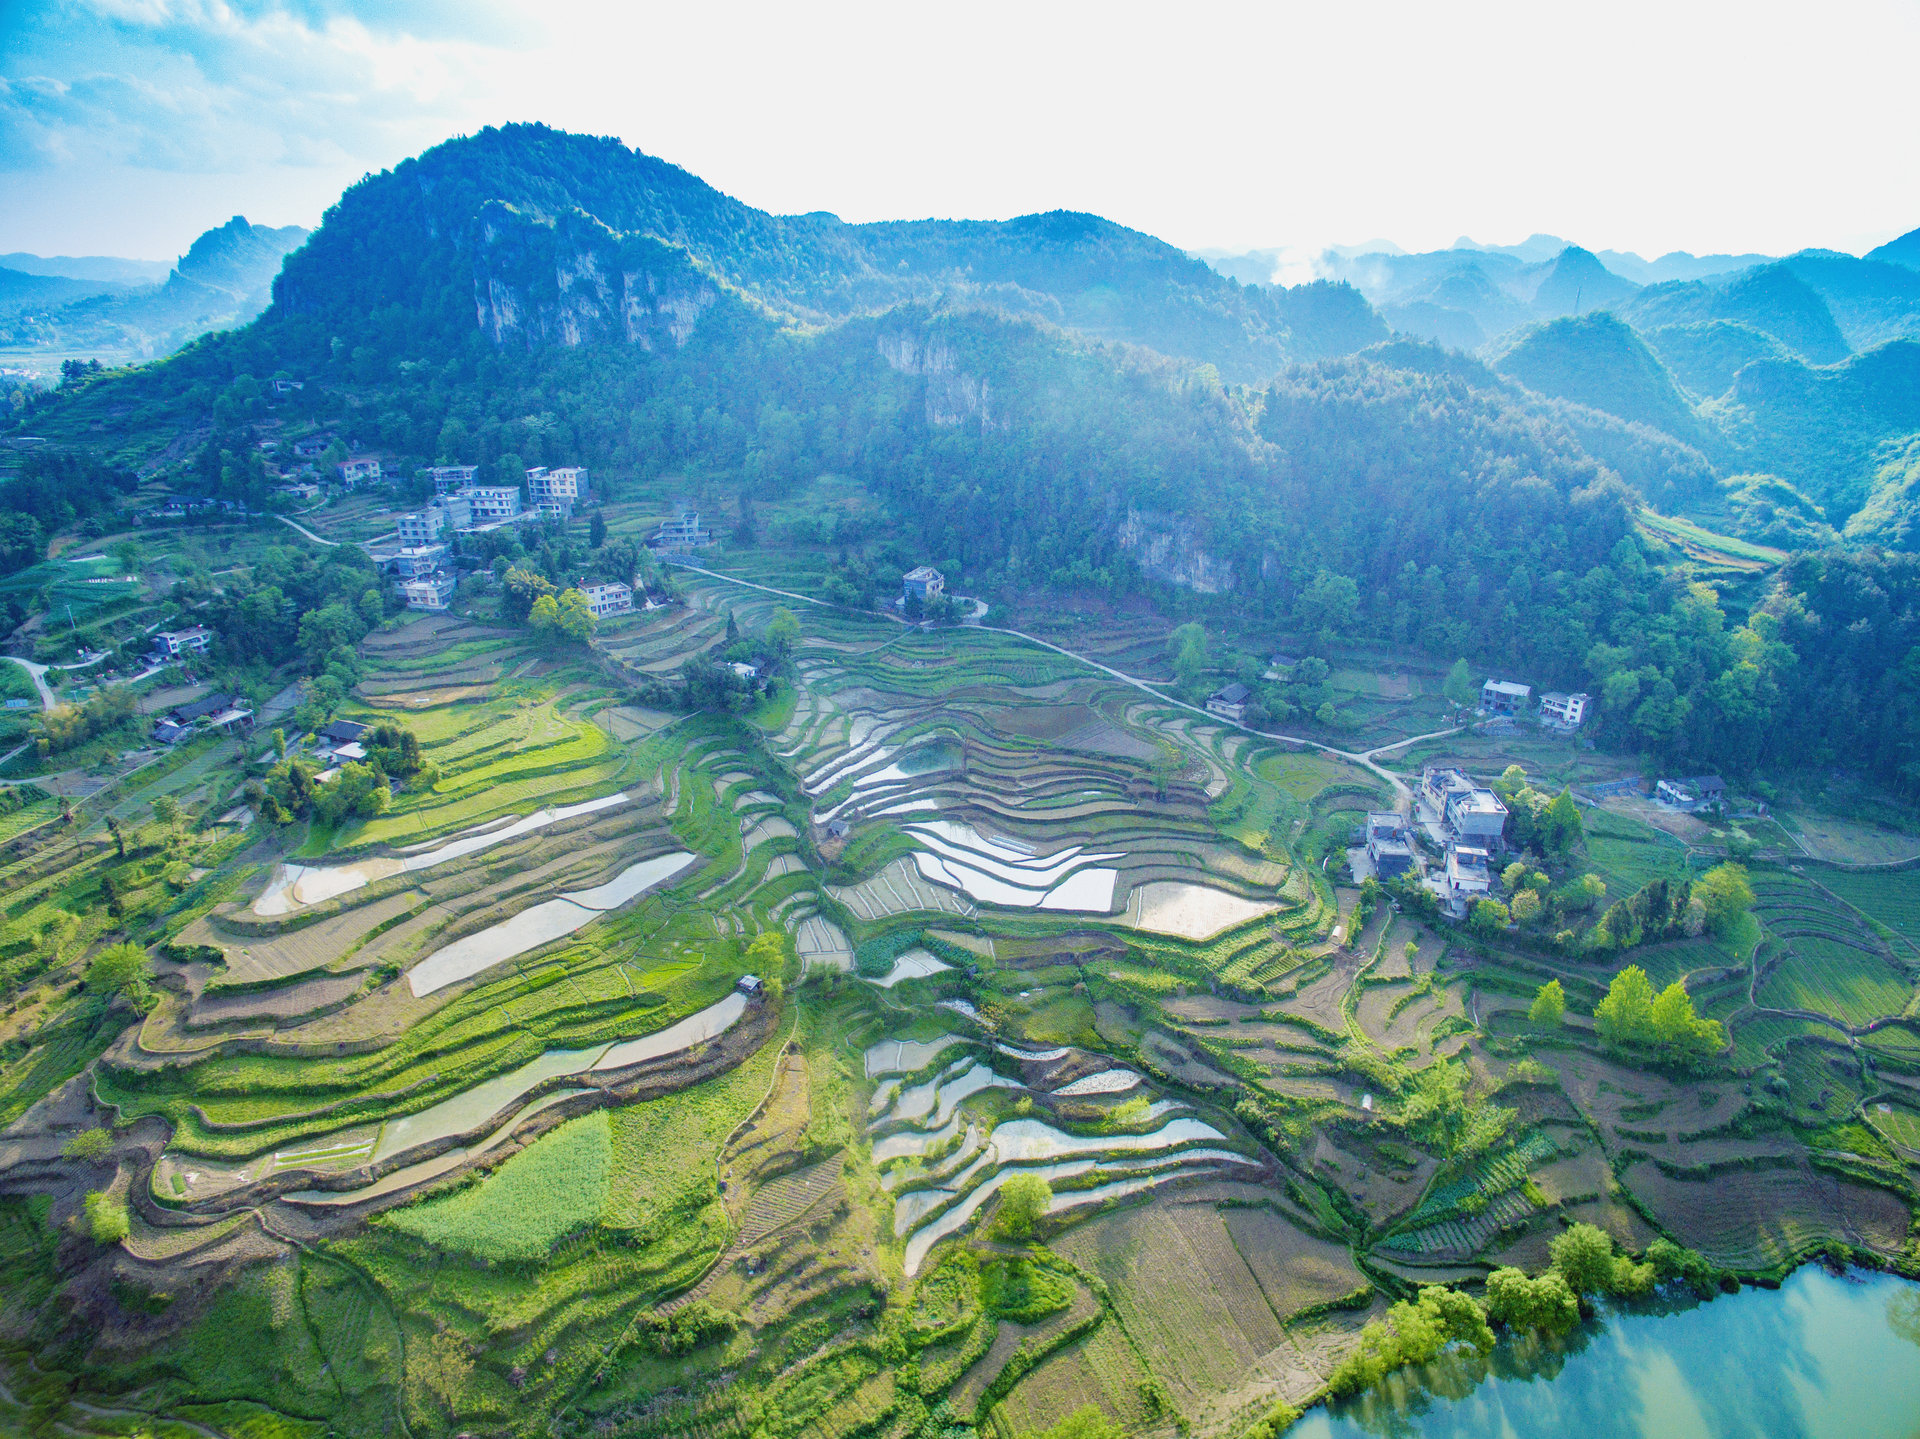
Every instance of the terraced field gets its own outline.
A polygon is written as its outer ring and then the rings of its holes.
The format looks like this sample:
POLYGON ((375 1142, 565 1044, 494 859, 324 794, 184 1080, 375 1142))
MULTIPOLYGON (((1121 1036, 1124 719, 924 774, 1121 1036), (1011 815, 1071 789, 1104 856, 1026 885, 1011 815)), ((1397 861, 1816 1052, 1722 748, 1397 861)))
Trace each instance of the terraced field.
MULTIPOLYGON (((0 1177, 54 1196, 43 1217, 3 1200, 0 1263, 82 1242, 62 1227, 101 1184, 131 1207, 127 1240, 100 1247, 94 1293, 224 1295, 142 1312, 140 1342, 110 1327, 90 1363, 121 1391, 164 1393, 156 1352, 214 1353, 213 1332, 274 1357, 272 1384, 233 1378, 223 1394, 350 1433, 860 1436, 1042 1432, 1090 1404, 1130 1431, 1236 1437, 1277 1402, 1310 1402, 1383 1304, 1438 1276, 1470 1283, 1501 1262, 1538 1266, 1565 1223, 1596 1221, 1637 1252, 1663 1232, 1736 1269, 1767 1272, 1833 1242, 1897 1252, 1920 1155, 1920 1033, 1900 877, 1756 868, 1752 928, 1642 946, 1629 958, 1729 1025, 1729 1051, 1685 1076, 1600 1047, 1590 1015, 1621 957, 1468 934, 1348 885, 1338 863, 1359 814, 1395 800, 1372 768, 1232 727, 1007 634, 921 630, 681 573, 684 600, 609 622, 589 655, 532 650, 524 633, 433 616, 370 636, 346 717, 401 723, 430 767, 379 815, 337 828, 220 825, 267 763, 224 741, 183 754, 78 818, 56 864, 26 846, 5 864, 0 949, 26 1014, 75 1005, 38 1044, 0 1046, 16 1103, 0 1141, 0 1177), (737 630, 756 635, 780 605, 801 624, 770 690, 739 711, 687 714, 634 695, 737 630), (152 1006, 111 1011, 85 989, 80 964, 118 932, 95 899, 107 874, 153 950, 152 1006), (161 791, 191 806, 192 838, 140 837, 161 791), (1548 1031, 1525 1016, 1547 978, 1565 986, 1567 1022, 1548 1031), (64 1150, 88 1126, 112 1136, 98 1173, 64 1150), (337 1316, 334 1348, 295 1337, 297 1313, 337 1316), (135 829, 123 862, 104 818, 135 829), (166 880, 162 844, 193 860, 166 880)), ((1685 848, 1624 816, 1592 814, 1588 857, 1620 899, 1649 877, 1688 874, 1685 848)), ((1438 680, 1416 668, 1352 669, 1335 684, 1365 735, 1418 719, 1438 680)), ((1092 658, 1165 682, 1164 637, 1063 621, 1050 632, 1092 658)))

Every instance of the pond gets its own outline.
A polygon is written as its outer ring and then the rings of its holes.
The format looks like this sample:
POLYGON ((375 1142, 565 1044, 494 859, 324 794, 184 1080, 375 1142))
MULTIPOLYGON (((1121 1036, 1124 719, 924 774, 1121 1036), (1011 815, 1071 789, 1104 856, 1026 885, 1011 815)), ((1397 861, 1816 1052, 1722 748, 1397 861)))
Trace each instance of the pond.
POLYGON ((1474 1439, 1514 1436, 1537 1439, 1911 1439, 1920 1429, 1920 1284, 1860 1270, 1840 1276, 1808 1264, 1775 1290, 1749 1288, 1676 1313, 1614 1312, 1553 1347, 1503 1342, 1489 1359, 1452 1357, 1427 1369, 1422 1386, 1411 1384, 1350 1403, 1313 1411, 1286 1433, 1289 1439, 1359 1439, 1372 1435, 1403 1435, 1415 1439, 1474 1439))

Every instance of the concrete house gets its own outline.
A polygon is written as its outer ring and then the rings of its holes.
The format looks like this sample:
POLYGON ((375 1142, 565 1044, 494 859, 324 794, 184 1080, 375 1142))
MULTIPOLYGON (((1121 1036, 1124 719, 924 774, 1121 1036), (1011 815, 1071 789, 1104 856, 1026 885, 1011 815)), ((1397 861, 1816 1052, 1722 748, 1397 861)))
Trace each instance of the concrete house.
POLYGON ((580 587, 591 612, 598 618, 632 611, 634 607, 633 592, 629 585, 617 581, 602 584, 584 585, 580 587))
POLYGON ((431 545, 449 528, 446 511, 436 504, 419 511, 404 513, 397 518, 397 532, 403 546, 416 547, 431 545))
POLYGON ((1531 693, 1530 687, 1519 683, 1488 679, 1483 686, 1480 705, 1481 710, 1490 715, 1512 715, 1523 713, 1527 708, 1531 693))
POLYGON ((1414 858, 1405 817, 1393 812, 1368 813, 1365 827, 1366 839, 1365 848, 1377 878, 1385 880, 1407 873, 1414 868, 1414 858))
POLYGON ((451 555, 446 544, 429 544, 403 548, 386 561, 398 579, 405 580, 429 574, 446 566, 451 555))
POLYGON ((362 457, 345 460, 339 466, 339 474, 343 486, 350 490, 362 483, 377 481, 381 478, 381 463, 377 458, 362 457))
POLYGON ((1579 728, 1584 721, 1590 704, 1590 696, 1584 692, 1571 694, 1548 692, 1541 697, 1540 720, 1542 726, 1570 732, 1579 728))
POLYGON ((1209 698, 1206 705, 1208 712, 1237 723, 1242 721, 1252 698, 1252 693, 1248 686, 1239 682, 1232 682, 1215 691, 1209 698))
POLYGON ((941 596, 944 592, 944 575, 932 566, 922 565, 907 572, 902 579, 902 603, 915 599, 924 604, 941 596))
POLYGON ((523 514, 521 491, 519 487, 489 486, 478 486, 465 489, 460 496, 470 507, 472 524, 494 521, 514 520, 523 514))
POLYGON ((209 646, 213 636, 212 631, 203 626, 195 626, 181 631, 156 631, 152 638, 153 644, 151 654, 159 659, 174 658, 185 654, 204 652, 209 646))
POLYGON ((646 542, 649 548, 673 550, 684 550, 704 546, 712 542, 711 532, 702 529, 698 510, 683 510, 677 518, 663 523, 646 542))
POLYGON ((1491 880, 1487 850, 1467 845, 1454 845, 1448 851, 1445 883, 1449 896, 1462 903, 1490 895, 1491 880))
POLYGON ((1726 782, 1717 774, 1662 780, 1657 784, 1654 797, 1656 802, 1668 807, 1688 812, 1693 812, 1724 803, 1727 797, 1726 782))
POLYGON ((425 472, 432 482, 437 495, 446 495, 456 493, 472 485, 477 481, 478 467, 474 465, 432 466, 425 472))
POLYGON ((1491 851, 1500 847, 1508 812, 1504 804, 1492 790, 1477 786, 1469 790, 1450 794, 1444 812, 1448 834, 1461 842, 1476 845, 1491 851))
POLYGON ((549 470, 545 466, 526 470, 526 483, 529 500, 535 509, 569 519, 575 506, 590 500, 589 471, 582 467, 565 467, 549 470))
POLYGON ((409 609, 432 611, 443 611, 449 608, 457 586, 454 578, 442 571, 405 581, 400 590, 409 609))

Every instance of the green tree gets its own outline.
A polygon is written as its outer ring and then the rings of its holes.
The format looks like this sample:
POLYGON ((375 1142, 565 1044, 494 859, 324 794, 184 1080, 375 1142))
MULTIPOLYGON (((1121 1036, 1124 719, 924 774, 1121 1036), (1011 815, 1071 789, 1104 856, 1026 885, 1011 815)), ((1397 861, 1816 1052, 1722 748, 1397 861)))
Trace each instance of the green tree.
POLYGON ((1359 589, 1352 578, 1321 568, 1297 599, 1295 609, 1302 628, 1313 631, 1321 638, 1321 648, 1325 648, 1326 640, 1350 629, 1359 606, 1359 589))
POLYGON ((1532 889, 1523 889, 1514 895, 1509 905, 1510 913, 1514 922, 1521 924, 1529 924, 1537 921, 1543 910, 1543 904, 1538 892, 1532 889))
POLYGON ((1484 1310, 1470 1295, 1436 1286, 1422 1287, 1415 1301, 1402 1301, 1393 1305, 1384 1319, 1371 1321, 1363 1328, 1357 1349, 1334 1370, 1327 1383, 1336 1396, 1352 1395, 1376 1385, 1388 1373, 1402 1366, 1429 1362, 1451 1343, 1465 1342, 1483 1354, 1491 1352, 1495 1341, 1484 1310))
POLYGON ((182 816, 181 806, 176 798, 169 794, 163 794, 156 797, 151 803, 151 808, 157 822, 170 831, 178 825, 182 816))
POLYGON ((1613 977, 1606 995, 1595 1008, 1596 1029, 1603 1043, 1615 1046, 1647 1043, 1653 1036, 1653 987, 1644 970, 1630 964, 1613 977))
POLYGON ((1475 902, 1470 917, 1470 925, 1477 932, 1484 934, 1494 934, 1505 928, 1511 918, 1508 906, 1502 902, 1488 898, 1484 898, 1475 902))
POLYGON ((1088 1403, 1037 1436, 1037 1439, 1122 1439, 1123 1432, 1096 1404, 1088 1403))
POLYGON ((1569 788, 1563 790, 1546 809, 1541 828, 1542 840, 1550 853, 1563 857, 1585 846, 1586 839, 1583 822, 1569 788))
POLYGON ((1501 875, 1503 886, 1510 892, 1517 891, 1525 882, 1528 872, 1528 868, 1524 861, 1516 860, 1505 867, 1501 875))
POLYGON ((522 620, 527 618, 538 599, 555 593, 554 585, 537 571, 509 565, 502 580, 505 612, 513 619, 522 620))
POLYGON ((576 588, 570 588, 559 595, 557 603, 557 630, 567 639, 576 644, 585 645, 591 641, 597 627, 597 621, 583 592, 576 588))
POLYGON ((128 539, 122 539, 111 546, 110 552, 122 574, 129 575, 136 574, 140 568, 144 557, 141 546, 135 541, 128 539))
POLYGON ((558 600, 550 593, 541 595, 532 601, 527 617, 528 626, 545 638, 550 638, 558 631, 560 615, 558 600))
POLYGON ((607 526, 604 516, 596 509, 589 520, 589 543, 590 547, 597 550, 604 546, 607 536, 607 526))
POLYGON ((1453 664, 1443 682, 1443 694, 1449 700, 1459 706, 1470 708, 1478 704, 1479 690, 1475 684, 1467 660, 1463 657, 1453 664))
POLYGON ((766 629, 766 640, 781 656, 789 655, 801 637, 801 625, 792 611, 784 607, 776 607, 766 629))
POLYGON ((1032 1174, 1018 1174, 1000 1188, 997 1220, 1000 1231, 1008 1237, 1023 1238, 1030 1234, 1036 1221, 1045 1214, 1053 1196, 1050 1186, 1043 1177, 1032 1174))
POLYGON ((1538 1025, 1557 1027, 1562 1024, 1566 1006, 1564 990, 1560 980, 1555 978, 1540 986, 1528 1012, 1529 1021, 1538 1025))
POLYGON ((1551 1270, 1537 1278, 1530 1278, 1518 1268, 1501 1267, 1489 1274, 1486 1281, 1486 1307, 1489 1320, 1516 1330, 1534 1331, 1551 1335, 1564 1334, 1577 1325, 1580 1315, 1578 1298, 1560 1273, 1551 1270))
POLYGON ((88 963, 85 980, 88 991, 109 998, 124 994, 138 1003, 145 999, 152 971, 150 958, 143 948, 131 942, 123 942, 105 948, 88 963))
POLYGON ((1174 629, 1168 639, 1177 683, 1184 690, 1193 690, 1202 683, 1211 664, 1209 640, 1204 627, 1196 622, 1187 622, 1174 629))
POLYGON ((1709 870, 1693 883, 1692 896, 1701 900, 1705 910, 1706 922, 1717 934, 1726 935, 1736 927, 1740 919, 1755 904, 1755 895, 1751 887, 1745 867, 1735 863, 1723 863, 1709 870))
POLYGON ((87 1229, 94 1242, 103 1246, 117 1245, 129 1236, 130 1230, 130 1219, 125 1201, 107 1192, 89 1192, 84 1198, 84 1216, 87 1229))
POLYGON ((1550 1250, 1552 1267, 1573 1293, 1580 1296, 1611 1292, 1614 1273, 1613 1239, 1603 1230, 1589 1223, 1575 1223, 1552 1240, 1550 1250))

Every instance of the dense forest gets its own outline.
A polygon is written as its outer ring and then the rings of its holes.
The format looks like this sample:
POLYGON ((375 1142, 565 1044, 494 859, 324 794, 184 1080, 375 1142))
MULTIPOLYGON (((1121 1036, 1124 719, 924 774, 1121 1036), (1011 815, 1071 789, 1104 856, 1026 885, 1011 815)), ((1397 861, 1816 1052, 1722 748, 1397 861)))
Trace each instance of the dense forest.
MULTIPOLYGON (((1511 352, 1531 387, 1436 345, 1395 339, 1352 289, 1242 287, 1146 237, 1080 216, 991 225, 846 226, 831 218, 763 216, 661 163, 608 143, 522 126, 453 143, 352 188, 276 282, 276 305, 257 322, 138 372, 83 377, 33 409, 40 422, 75 404, 207 431, 190 468, 201 489, 243 498, 266 485, 250 426, 265 413, 261 381, 278 373, 308 381, 288 411, 341 421, 404 470, 433 461, 478 463, 497 476, 521 464, 585 463, 607 479, 677 473, 711 477, 750 500, 782 497, 822 471, 854 476, 889 504, 901 540, 988 596, 1073 591, 1291 637, 1381 639, 1447 659, 1463 654, 1600 696, 1600 738, 1674 763, 1754 768, 1847 762, 1909 787, 1920 782, 1914 561, 1905 554, 1830 548, 1797 556, 1769 589, 1732 609, 1633 524, 1643 495, 1779 508, 1764 476, 1726 491, 1674 416, 1688 404, 1650 348, 1610 316, 1559 322, 1511 352), (1570 350, 1607 346, 1619 373, 1562 385, 1570 350), (1261 384, 1228 383, 1266 356, 1261 384)), ((1817 375, 1820 387, 1854 386, 1880 414, 1903 414, 1904 341, 1817 375)), ((1764 423, 1758 364, 1739 372, 1745 425, 1764 423)), ((1815 510, 1797 536, 1831 537, 1815 510)), ((855 550, 871 536, 848 530, 828 541, 855 550)), ((1676 298, 1661 319, 1697 323, 1676 298)))

